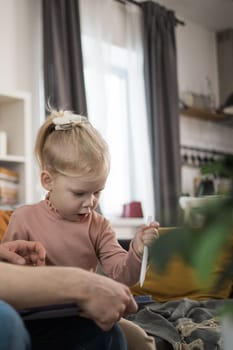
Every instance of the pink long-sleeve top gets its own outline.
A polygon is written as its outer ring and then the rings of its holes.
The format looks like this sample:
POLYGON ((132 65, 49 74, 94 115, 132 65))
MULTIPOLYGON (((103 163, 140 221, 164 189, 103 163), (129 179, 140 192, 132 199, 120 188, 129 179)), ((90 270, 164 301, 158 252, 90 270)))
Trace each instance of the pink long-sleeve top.
POLYGON ((128 252, 121 247, 116 238, 116 236, 108 220, 93 210, 82 222, 76 222, 68 221, 63 218, 50 206, 45 199, 36 204, 22 206, 14 211, 12 215, 5 235, 3 241, 10 241, 20 239, 31 241, 40 241, 46 249, 48 265, 73 266, 95 271, 99 262, 105 274, 110 277, 129 286, 131 286, 138 282, 140 273, 141 260, 134 251, 132 241, 128 252))

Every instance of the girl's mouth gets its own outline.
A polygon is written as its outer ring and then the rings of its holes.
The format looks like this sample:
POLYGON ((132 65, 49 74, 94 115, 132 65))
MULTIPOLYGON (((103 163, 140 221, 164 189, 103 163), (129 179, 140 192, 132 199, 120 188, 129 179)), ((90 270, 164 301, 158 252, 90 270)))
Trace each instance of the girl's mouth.
POLYGON ((88 215, 90 213, 85 213, 83 214, 77 214, 78 219, 79 221, 83 221, 88 215))

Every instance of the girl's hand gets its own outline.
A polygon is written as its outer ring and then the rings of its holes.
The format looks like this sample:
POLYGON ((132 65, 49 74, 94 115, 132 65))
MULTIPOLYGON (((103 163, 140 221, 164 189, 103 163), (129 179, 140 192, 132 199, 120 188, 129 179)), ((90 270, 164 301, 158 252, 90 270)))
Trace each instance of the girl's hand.
POLYGON ((159 226, 160 226, 158 222, 154 221, 148 225, 144 225, 139 228, 133 240, 132 244, 135 251, 137 255, 141 257, 143 254, 144 245, 149 246, 159 237, 159 231, 158 233, 159 226))

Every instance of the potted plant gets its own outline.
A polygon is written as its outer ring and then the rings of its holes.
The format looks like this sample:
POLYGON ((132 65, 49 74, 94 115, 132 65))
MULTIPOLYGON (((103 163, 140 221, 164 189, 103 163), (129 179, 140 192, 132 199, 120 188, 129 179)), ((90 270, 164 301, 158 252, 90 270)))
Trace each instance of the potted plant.
MULTIPOLYGON (((183 223, 180 227, 176 228, 165 235, 161 235, 159 239, 152 247, 152 262, 158 271, 163 270, 174 255, 181 257, 185 262, 193 267, 196 271, 197 275, 202 282, 208 280, 216 263, 223 251, 227 250, 232 258, 226 260, 222 272, 213 283, 212 287, 217 288, 225 281, 233 278, 233 156, 228 156, 220 160, 206 165, 201 168, 201 174, 216 175, 230 179, 230 184, 228 192, 221 196, 214 196, 214 200, 193 210, 192 217, 197 218, 197 220, 188 221, 183 223)), ((220 316, 224 316, 222 323, 223 325, 223 338, 230 334, 231 338, 233 334, 233 306, 228 305, 221 311, 220 316)), ((230 349, 232 349, 233 339, 229 340, 224 339, 225 349, 228 349, 226 344, 230 344, 230 349)))

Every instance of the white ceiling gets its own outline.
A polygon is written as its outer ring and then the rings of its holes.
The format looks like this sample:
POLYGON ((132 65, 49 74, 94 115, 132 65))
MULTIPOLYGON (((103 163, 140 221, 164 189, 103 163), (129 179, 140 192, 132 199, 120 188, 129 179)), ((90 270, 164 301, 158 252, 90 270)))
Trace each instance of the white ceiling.
POLYGON ((198 24, 210 30, 219 31, 228 28, 233 28, 233 0, 154 0, 154 1, 163 5, 170 9, 174 10, 178 18, 182 20, 187 20, 198 24))

